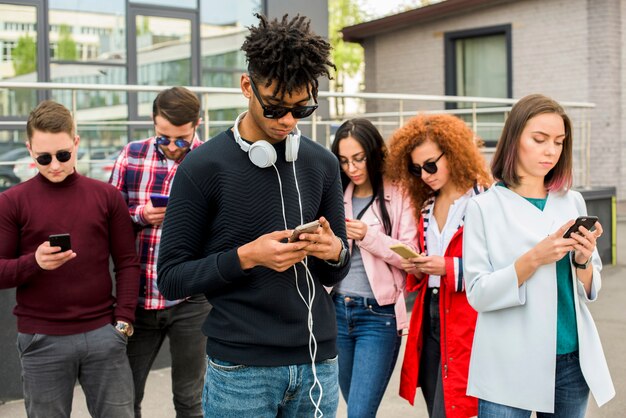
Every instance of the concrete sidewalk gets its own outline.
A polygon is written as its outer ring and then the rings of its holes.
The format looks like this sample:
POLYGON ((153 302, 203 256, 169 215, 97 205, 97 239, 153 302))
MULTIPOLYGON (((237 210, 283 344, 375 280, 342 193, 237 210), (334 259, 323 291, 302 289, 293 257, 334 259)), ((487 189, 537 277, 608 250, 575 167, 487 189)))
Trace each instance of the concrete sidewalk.
MULTIPOLYGON (((590 397, 587 418, 620 418, 626 416, 626 352, 624 342, 626 335, 626 204, 620 204, 618 210, 618 246, 617 258, 620 264, 613 266, 605 266, 603 272, 603 287, 598 301, 589 305, 600 334, 617 393, 615 398, 600 409, 590 397)), ((143 402, 143 416, 147 418, 170 418, 176 416, 172 405, 170 368, 151 371, 148 379, 145 398, 143 402)), ((388 418, 402 417, 427 418, 426 408, 419 390, 416 396, 415 406, 411 406, 398 396, 400 369, 404 348, 403 344, 398 361, 378 414, 379 417, 388 418)), ((14 401, 0 406, 0 418, 26 418, 23 401, 14 401)), ((76 387, 72 418, 89 418, 82 390, 76 387)), ((345 403, 340 399, 338 418, 346 416, 345 403)))

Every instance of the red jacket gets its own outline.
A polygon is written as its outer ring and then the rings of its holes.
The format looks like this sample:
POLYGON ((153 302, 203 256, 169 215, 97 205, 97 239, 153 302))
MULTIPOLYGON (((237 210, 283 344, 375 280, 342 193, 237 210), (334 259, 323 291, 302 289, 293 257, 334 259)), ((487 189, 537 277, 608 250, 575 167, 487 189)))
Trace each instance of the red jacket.
MULTIPOLYGON (((478 399, 466 395, 470 354, 472 346, 477 313, 468 303, 464 286, 462 262, 462 249, 463 225, 461 224, 447 247, 444 255, 447 273, 441 277, 440 290, 440 325, 441 357, 445 412, 447 418, 477 416, 478 399)), ((400 396, 408 400, 412 406, 419 381, 420 354, 422 350, 422 326, 425 294, 428 284, 428 276, 419 281, 412 274, 407 279, 407 291, 418 291, 411 315, 408 336, 402 368, 400 384, 400 396)), ((424 248, 424 215, 432 209, 434 201, 426 205, 419 222, 419 240, 420 248, 424 248)))

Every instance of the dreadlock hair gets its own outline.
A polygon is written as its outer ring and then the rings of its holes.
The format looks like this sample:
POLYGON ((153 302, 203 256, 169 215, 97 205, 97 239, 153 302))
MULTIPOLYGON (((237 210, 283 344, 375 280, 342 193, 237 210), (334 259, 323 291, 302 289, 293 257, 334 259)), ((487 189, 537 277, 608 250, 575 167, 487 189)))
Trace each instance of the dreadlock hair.
POLYGON ((318 92, 318 83, 317 78, 322 75, 332 79, 329 67, 336 68, 329 58, 331 47, 329 43, 323 38, 310 31, 310 19, 305 16, 298 15, 290 21, 286 13, 280 22, 276 18, 270 21, 264 15, 254 14, 260 21, 257 27, 252 26, 248 28, 250 32, 242 45, 248 64, 248 71, 254 80, 265 82, 265 87, 269 87, 276 80, 276 84, 273 95, 281 98, 286 93, 290 95, 305 86, 308 92, 316 101, 318 92))

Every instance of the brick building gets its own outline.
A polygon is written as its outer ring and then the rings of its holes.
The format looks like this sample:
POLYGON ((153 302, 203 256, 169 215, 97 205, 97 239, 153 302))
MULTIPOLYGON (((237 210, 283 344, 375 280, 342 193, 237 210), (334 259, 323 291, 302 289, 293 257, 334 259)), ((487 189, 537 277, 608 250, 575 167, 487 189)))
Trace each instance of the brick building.
MULTIPOLYGON (((592 186, 616 186, 618 199, 626 199, 626 101, 626 0, 448 0, 443 2, 349 27, 343 29, 344 40, 361 43, 365 51, 365 90, 369 92, 398 92, 422 94, 520 98, 526 94, 540 92, 562 101, 591 102, 597 104, 594 109, 586 110, 591 132, 590 137, 589 179, 592 186)), ((384 104, 371 103, 368 112, 384 110, 384 104)), ((578 115, 571 114, 576 124, 578 115)))

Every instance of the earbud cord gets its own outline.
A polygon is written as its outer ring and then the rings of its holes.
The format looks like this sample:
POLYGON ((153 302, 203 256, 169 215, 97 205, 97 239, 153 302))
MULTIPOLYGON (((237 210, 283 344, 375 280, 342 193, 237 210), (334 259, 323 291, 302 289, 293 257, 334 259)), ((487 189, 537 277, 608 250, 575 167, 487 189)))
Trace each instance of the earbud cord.
MULTIPOLYGON (((304 266, 308 293, 308 297, 306 299, 299 287, 297 265, 293 266, 295 277, 295 281, 297 292, 307 308, 308 312, 307 319, 307 325, 309 332, 309 351, 311 362, 313 377, 313 384, 309 391, 309 397, 315 409, 314 418, 320 418, 324 416, 320 408, 323 393, 323 389, 317 375, 316 370, 315 359, 317 351, 317 342, 314 335, 312 308, 315 295, 315 288, 313 278, 307 264, 307 257, 300 263, 304 266), (319 388, 319 395, 317 401, 313 397, 313 390, 317 385, 319 388)), ((288 229, 283 193, 282 182, 279 172, 275 164, 271 164, 277 173, 281 198, 281 206, 285 229, 288 229)), ((295 166, 295 162, 292 162, 300 212, 300 217, 301 225, 303 222, 303 213, 301 197, 296 175, 295 166)))

